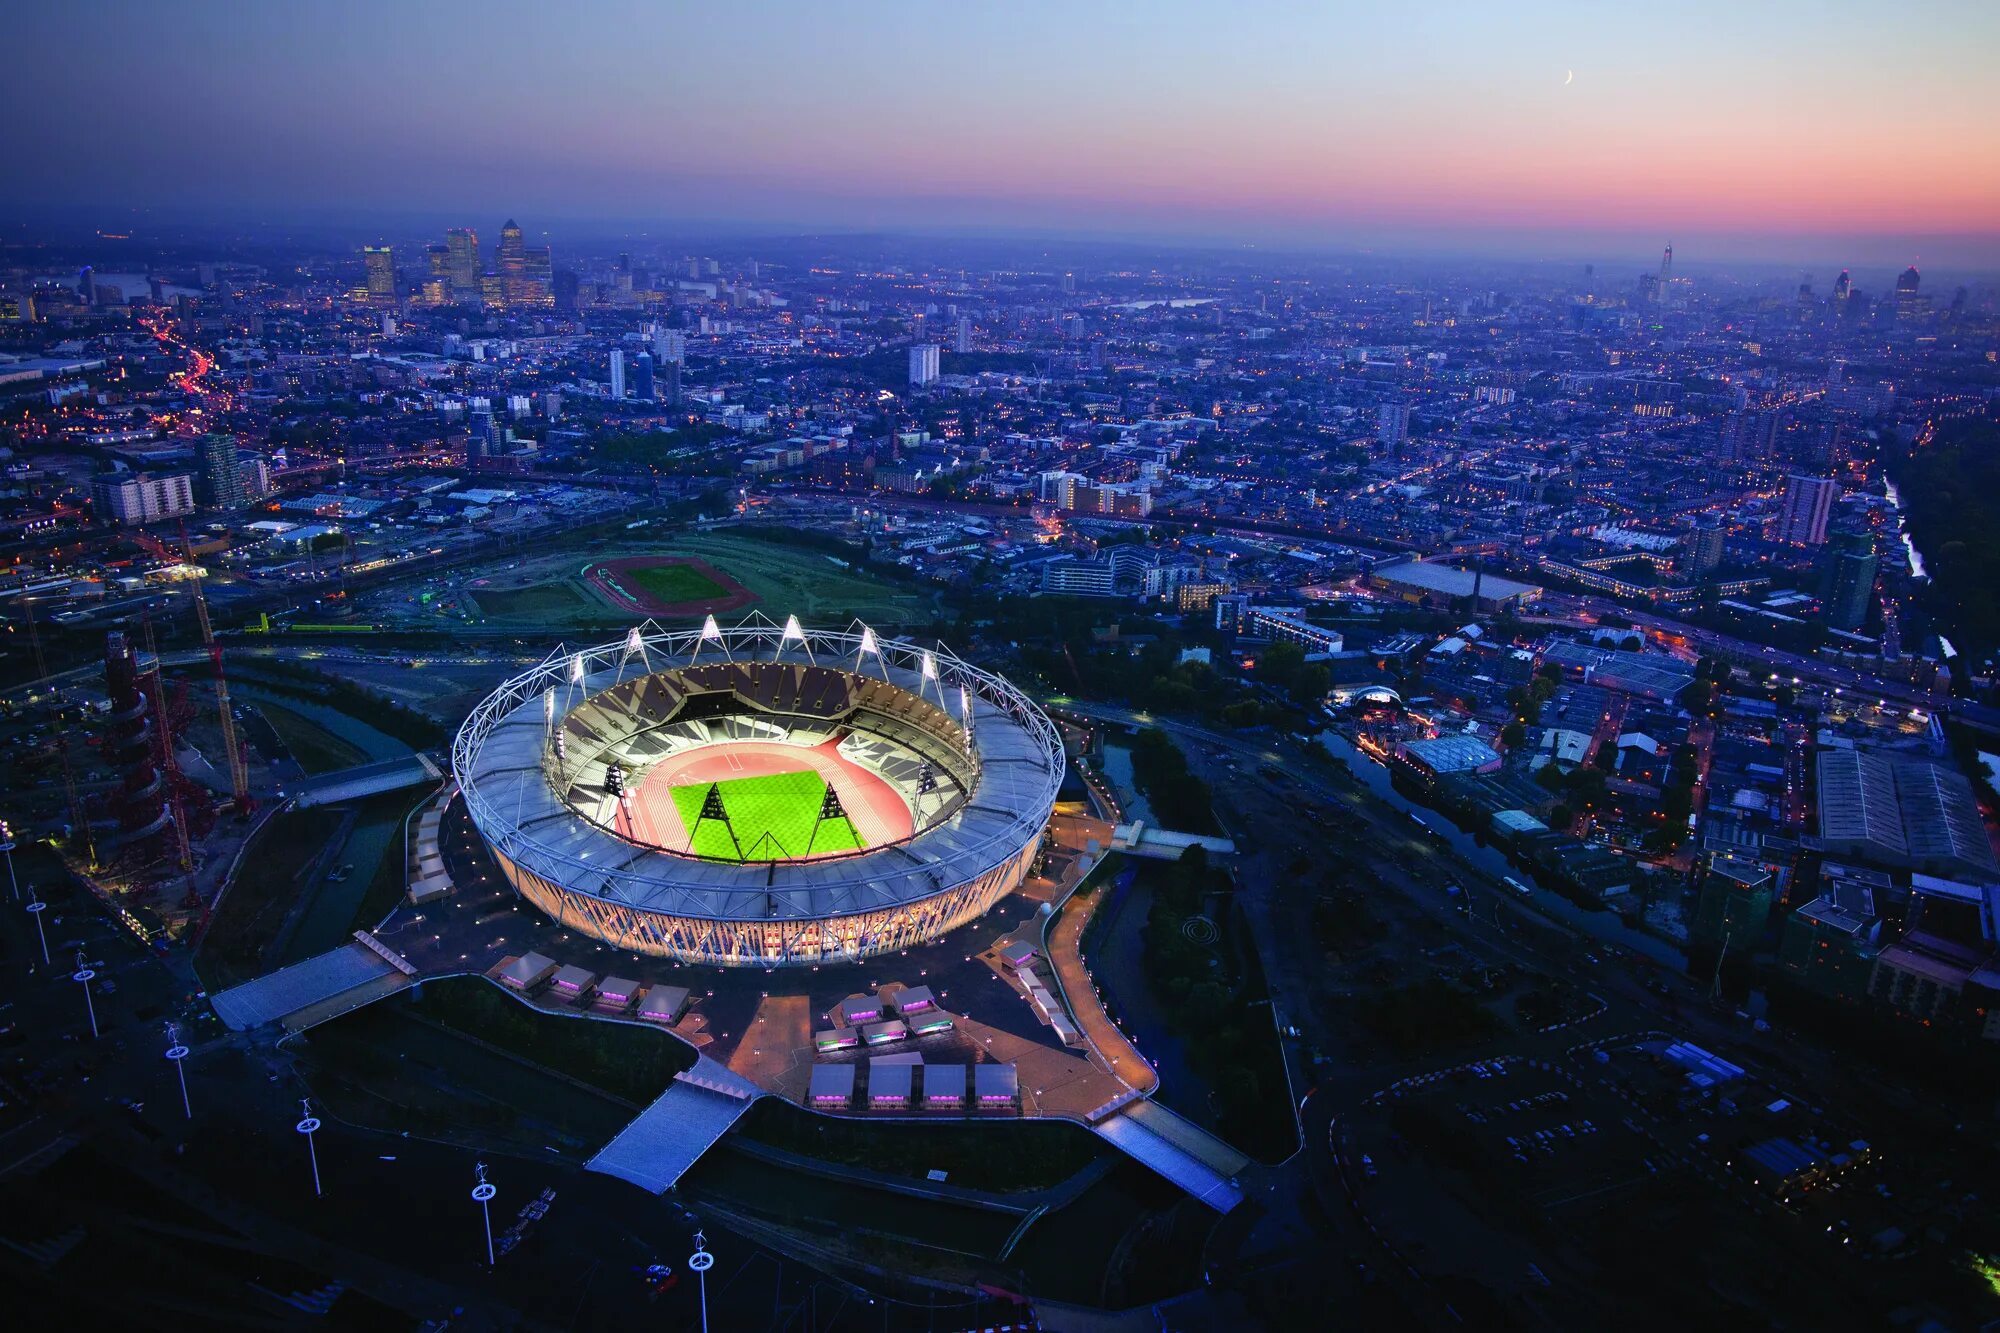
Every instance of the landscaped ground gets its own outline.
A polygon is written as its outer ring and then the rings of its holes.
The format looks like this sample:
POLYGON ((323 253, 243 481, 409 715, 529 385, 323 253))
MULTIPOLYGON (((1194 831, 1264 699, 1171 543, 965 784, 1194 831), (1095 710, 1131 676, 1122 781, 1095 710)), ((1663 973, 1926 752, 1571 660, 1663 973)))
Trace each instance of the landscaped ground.
POLYGON ((517 588, 474 588, 472 595, 482 615, 491 618, 566 617, 591 609, 592 604, 581 591, 566 580, 517 588))
POLYGON ((816 772, 801 771, 677 786, 671 793, 684 827, 694 829, 693 850, 699 856, 729 860, 763 860, 805 855, 809 841, 814 855, 859 848, 862 844, 848 819, 817 820, 827 784, 816 772), (727 824, 709 818, 696 823, 712 785, 729 819, 727 824))
POLYGON ((662 553, 699 559, 726 572, 754 596, 762 612, 778 622, 795 613, 805 624, 841 628, 855 617, 878 627, 928 622, 936 613, 936 597, 925 589, 898 587, 821 551, 725 530, 678 533, 664 540, 662 553))

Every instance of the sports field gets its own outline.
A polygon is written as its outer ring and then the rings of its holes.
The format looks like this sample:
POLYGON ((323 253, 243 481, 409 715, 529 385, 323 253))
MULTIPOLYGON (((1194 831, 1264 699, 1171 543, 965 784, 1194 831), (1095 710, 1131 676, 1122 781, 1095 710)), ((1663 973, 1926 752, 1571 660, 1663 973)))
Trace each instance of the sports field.
POLYGON ((730 590, 695 566, 682 564, 644 566, 632 569, 625 575, 629 580, 661 602, 667 604, 708 601, 728 597, 730 590))
POLYGON ((813 856, 856 849, 864 846, 849 820, 829 820, 814 831, 827 783, 817 772, 803 770, 725 780, 715 783, 688 783, 671 788, 672 800, 685 828, 695 829, 692 850, 697 855, 716 859, 756 861, 805 856, 809 840, 813 856), (697 821, 711 785, 716 788, 729 825, 712 819, 697 821))

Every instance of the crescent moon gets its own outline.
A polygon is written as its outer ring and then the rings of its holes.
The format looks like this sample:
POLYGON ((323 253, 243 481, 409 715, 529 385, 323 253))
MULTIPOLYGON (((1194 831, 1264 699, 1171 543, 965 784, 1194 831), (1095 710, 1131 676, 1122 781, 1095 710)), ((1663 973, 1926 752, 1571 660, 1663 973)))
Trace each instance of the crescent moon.
POLYGON ((1572 70, 1566 70, 1565 86, 1570 85, 1573 81, 1574 75, 1572 70))

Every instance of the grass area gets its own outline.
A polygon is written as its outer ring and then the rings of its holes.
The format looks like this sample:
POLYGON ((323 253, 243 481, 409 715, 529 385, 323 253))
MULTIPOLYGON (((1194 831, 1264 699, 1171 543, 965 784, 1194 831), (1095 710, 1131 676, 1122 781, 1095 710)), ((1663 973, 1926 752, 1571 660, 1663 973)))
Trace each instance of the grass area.
POLYGON ((595 603, 588 600, 566 580, 513 589, 473 589, 470 594, 482 616, 489 618, 536 617, 573 614, 580 611, 596 609, 595 603))
POLYGON ((687 1045, 662 1032, 632 1024, 541 1013, 503 993, 481 977, 453 977, 423 983, 410 1003, 414 1012, 628 1102, 644 1105, 664 1091, 674 1074, 694 1066, 696 1056, 687 1045))
POLYGON ((715 600, 729 596, 730 590, 691 565, 674 564, 643 567, 623 571, 617 576, 666 604, 715 600))
POLYGON ((684 826, 694 830, 693 850, 697 855, 723 860, 761 860, 805 854, 809 842, 814 853, 852 850, 864 846, 848 820, 817 820, 827 784, 815 771, 801 769, 793 772, 677 786, 670 793, 684 826), (712 819, 697 821, 712 785, 728 817, 728 825, 712 819))
MULTIPOLYGON (((456 1033, 425 1023, 400 999, 377 1002, 313 1029, 302 1043, 303 1073, 314 1094, 341 1120, 382 1130, 540 1155, 551 1149, 575 1159, 589 1156, 630 1121, 632 1110, 615 1099, 482 1047, 456 1033)), ((567 1030, 583 1023, 523 1012, 527 1016, 567 1030)))
POLYGON ((303 879, 344 820, 337 808, 320 807, 286 811, 269 819, 245 850, 239 873, 204 935, 195 960, 197 971, 210 991, 253 978, 267 969, 265 956, 303 890, 303 879))
POLYGON ((254 705, 264 716, 295 759, 308 774, 332 772, 367 762, 366 753, 305 716, 281 705, 258 699, 254 705))
POLYGON ((995 1121, 988 1123, 875 1123, 822 1116, 776 1098, 764 1098, 755 1104, 732 1131, 760 1144, 835 1164, 923 1181, 932 1169, 947 1171, 949 1184, 998 1193, 1021 1192, 1053 1187, 1089 1165, 1106 1152, 1086 1129, 1061 1121, 995 1121))
POLYGON ((928 623, 936 614, 936 599, 933 593, 898 587, 852 567, 844 558, 735 532, 713 531, 675 534, 655 553, 699 558, 728 573, 761 601, 765 612, 781 622, 786 614, 797 614, 808 624, 843 625, 853 617, 877 626, 928 623))

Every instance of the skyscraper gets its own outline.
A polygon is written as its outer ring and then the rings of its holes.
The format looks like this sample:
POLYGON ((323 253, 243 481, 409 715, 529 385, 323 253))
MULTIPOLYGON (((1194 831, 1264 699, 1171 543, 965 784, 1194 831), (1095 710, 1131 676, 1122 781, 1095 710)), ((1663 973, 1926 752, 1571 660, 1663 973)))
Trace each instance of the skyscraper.
POLYGON ((676 360, 666 362, 664 399, 667 405, 678 407, 682 402, 682 377, 683 367, 682 362, 676 360))
POLYGON ((397 293, 393 248, 388 246, 364 246, 362 250, 365 270, 365 283, 368 303, 380 307, 388 307, 396 305, 397 293))
POLYGON ((961 354, 970 353, 973 349, 972 321, 969 316, 961 316, 956 320, 954 347, 955 352, 961 354))
POLYGON ((450 287, 454 299, 460 301, 474 300, 479 294, 481 273, 479 253, 479 240, 475 230, 468 228, 452 228, 446 234, 450 287))
POLYGON ((203 437, 198 450, 199 481, 203 500, 207 505, 224 510, 236 510, 245 506, 249 499, 242 475, 235 437, 225 433, 212 433, 203 437))
POLYGON ((1377 441, 1392 453, 1400 452, 1401 447, 1409 438, 1410 408, 1404 403, 1384 403, 1378 412, 1377 441))
POLYGON ((523 233, 516 221, 510 218, 502 227, 497 252, 497 269, 503 277, 521 278, 526 276, 526 259, 523 233))
POLYGON ((1849 631, 1859 630, 1867 620, 1878 570, 1878 559, 1871 534, 1860 531, 1842 531, 1831 535, 1822 558, 1820 592, 1824 621, 1829 627, 1849 631))
POLYGON ((909 383, 916 388, 933 383, 939 377, 939 347, 934 344, 918 344, 909 349, 909 383))
POLYGON ((655 330, 652 343, 654 358, 658 364, 685 362, 686 335, 680 330, 662 328, 655 330))
POLYGON ((616 400, 624 400, 626 387, 624 356, 623 351, 614 349, 609 356, 609 389, 610 397, 616 400))
POLYGON ((1817 546, 1825 543, 1828 520, 1840 486, 1835 479, 1796 474, 1787 477, 1783 501, 1773 539, 1790 545, 1817 546))
POLYGON ((637 399, 650 402, 654 399, 655 390, 654 379, 654 360, 650 352, 641 352, 637 354, 634 367, 634 395, 637 399))

